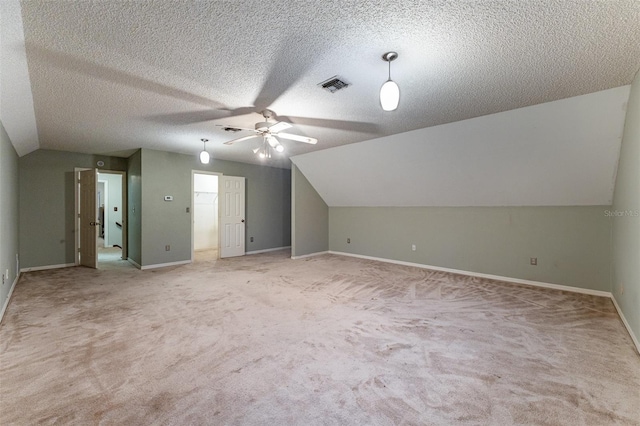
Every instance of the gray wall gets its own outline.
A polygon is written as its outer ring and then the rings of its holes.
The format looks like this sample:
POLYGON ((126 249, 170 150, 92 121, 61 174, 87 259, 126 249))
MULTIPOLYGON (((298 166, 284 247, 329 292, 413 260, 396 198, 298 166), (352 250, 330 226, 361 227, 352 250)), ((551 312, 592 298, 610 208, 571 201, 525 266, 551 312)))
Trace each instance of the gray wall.
POLYGON ((74 167, 95 168, 98 160, 106 162, 102 169, 125 171, 127 160, 122 158, 47 150, 38 150, 19 158, 19 192, 20 196, 19 211, 20 216, 19 239, 21 268, 68 264, 74 263, 75 238, 74 211, 75 190, 74 185, 74 167))
POLYGON ((610 291, 610 241, 611 223, 604 214, 607 206, 588 207, 350 207, 329 207, 329 246, 330 250, 482 273, 605 291, 610 291), (530 257, 538 257, 538 266, 530 266, 530 257), (411 251, 411 244, 416 244, 417 250, 411 251), (351 244, 347 244, 346 238, 351 238, 351 244))
POLYGON ((292 166, 292 257, 299 256, 326 251, 329 249, 328 234, 329 236, 329 211, 327 205, 312 186, 307 179, 294 164, 292 166))
POLYGON ((0 123, 0 275, 9 269, 9 277, 0 288, 0 310, 6 302, 11 286, 18 273, 18 267, 16 263, 16 255, 19 251, 18 230, 18 156, 1 122, 0 123))
POLYGON ((200 165, 196 155, 186 155, 146 149, 141 149, 141 157, 142 195, 141 200, 143 219, 141 225, 142 246, 141 253, 142 266, 184 261, 191 259, 191 214, 186 212, 186 208, 191 206, 191 180, 192 170, 215 172, 230 176, 242 176, 246 178, 246 250, 251 251, 282 247, 291 245, 291 179, 290 170, 213 159, 209 165, 200 165), (173 195, 173 202, 164 202, 164 195, 173 195), (171 246, 171 251, 165 251, 166 244, 171 246), (254 242, 250 242, 250 237, 254 237, 254 242))
POLYGON ((613 235, 612 241, 613 257, 612 292, 616 300, 635 335, 636 339, 640 340, 640 71, 635 77, 632 87, 627 112, 623 140, 621 150, 612 209, 613 235))
POLYGON ((127 159, 127 227, 128 237, 127 244, 128 258, 140 265, 142 264, 142 231, 141 222, 142 190, 141 167, 141 151, 139 150, 127 159))

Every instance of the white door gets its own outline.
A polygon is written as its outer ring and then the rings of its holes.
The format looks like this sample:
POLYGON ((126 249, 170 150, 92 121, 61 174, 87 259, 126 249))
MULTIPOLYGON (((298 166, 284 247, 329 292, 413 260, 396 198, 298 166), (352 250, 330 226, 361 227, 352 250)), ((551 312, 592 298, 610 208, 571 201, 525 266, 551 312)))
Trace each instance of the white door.
POLYGON ((80 244, 80 264, 92 268, 97 268, 97 235, 99 224, 97 217, 97 169, 80 171, 80 184, 79 199, 80 210, 79 214, 80 244))
POLYGON ((220 253, 220 258, 239 256, 245 255, 245 177, 222 176, 220 181, 219 206, 221 214, 220 223, 221 238, 220 253))

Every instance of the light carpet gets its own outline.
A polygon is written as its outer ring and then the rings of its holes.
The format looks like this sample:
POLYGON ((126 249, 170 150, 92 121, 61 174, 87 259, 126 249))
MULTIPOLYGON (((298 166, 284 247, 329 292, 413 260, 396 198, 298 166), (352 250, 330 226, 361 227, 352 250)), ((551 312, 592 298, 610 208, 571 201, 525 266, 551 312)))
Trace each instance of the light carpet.
POLYGON ((26 273, 19 282, 0 329, 0 425, 51 424, 151 425, 222 424, 262 425, 567 424, 640 424, 640 358, 609 299, 358 259, 327 255, 293 261, 285 251, 144 271, 121 268, 94 270, 82 267, 26 273))

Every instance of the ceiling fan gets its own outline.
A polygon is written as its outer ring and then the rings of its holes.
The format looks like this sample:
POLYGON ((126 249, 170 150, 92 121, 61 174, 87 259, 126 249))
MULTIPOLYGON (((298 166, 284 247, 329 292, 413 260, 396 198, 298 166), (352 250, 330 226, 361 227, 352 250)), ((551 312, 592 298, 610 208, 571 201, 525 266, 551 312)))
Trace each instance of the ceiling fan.
POLYGON ((293 126, 287 122, 269 121, 275 114, 270 109, 264 109, 261 113, 265 120, 255 124, 254 129, 223 125, 215 125, 232 131, 245 130, 256 133, 251 135, 242 137, 225 142, 224 145, 229 145, 254 138, 263 137, 262 145, 252 151, 262 158, 271 158, 271 150, 274 149, 278 152, 284 152, 284 147, 277 138, 286 139, 311 144, 316 144, 318 139, 287 133, 282 133, 282 131, 290 128, 293 126))

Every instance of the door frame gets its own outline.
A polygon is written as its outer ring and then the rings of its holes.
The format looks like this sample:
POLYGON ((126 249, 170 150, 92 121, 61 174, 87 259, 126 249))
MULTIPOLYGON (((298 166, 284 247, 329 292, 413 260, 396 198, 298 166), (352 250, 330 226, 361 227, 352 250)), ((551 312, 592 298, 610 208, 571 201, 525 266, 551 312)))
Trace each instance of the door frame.
MULTIPOLYGON (((193 263, 195 259, 195 237, 194 232, 195 213, 194 209, 195 201, 195 174, 214 175, 218 177, 218 195, 220 192, 221 179, 223 175, 222 173, 216 172, 197 170, 192 169, 191 174, 191 201, 190 210, 191 232, 191 263, 193 263)), ((220 231, 218 228, 217 255, 216 259, 220 259, 220 244, 221 240, 220 231)), ((220 222, 220 215, 219 200, 217 212, 218 220, 218 227, 220 222)))
MULTIPOLYGON (((98 173, 111 174, 118 174, 122 175, 122 245, 122 257, 125 261, 128 257, 128 221, 127 217, 128 211, 127 200, 127 174, 125 171, 121 171, 98 169, 98 173)), ((79 198, 78 172, 87 170, 91 170, 94 168, 80 167, 74 167, 74 191, 75 195, 74 204, 74 229, 75 233, 74 244, 74 263, 77 267, 80 263, 79 258, 80 236, 79 215, 79 198)))

